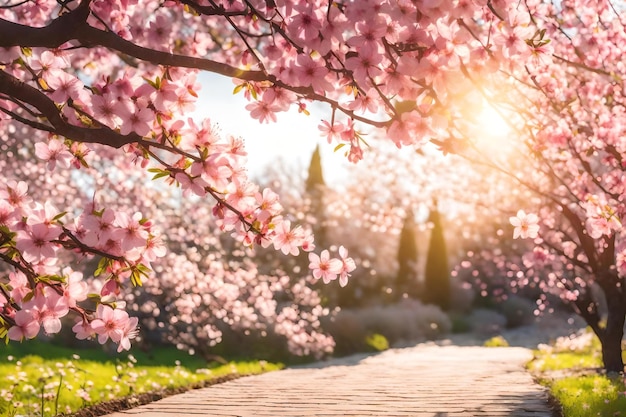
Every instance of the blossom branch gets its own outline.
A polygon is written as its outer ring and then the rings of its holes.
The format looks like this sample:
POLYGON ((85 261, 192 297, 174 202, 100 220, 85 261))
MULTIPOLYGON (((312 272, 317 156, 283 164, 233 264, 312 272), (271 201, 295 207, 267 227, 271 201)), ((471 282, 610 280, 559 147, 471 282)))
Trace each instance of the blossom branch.
POLYGON ((132 132, 127 135, 123 135, 107 127, 91 128, 77 126, 69 124, 61 115, 59 110, 56 104, 42 92, 7 73, 0 70, 0 92, 11 96, 38 109, 53 127, 55 133, 59 135, 75 141, 89 143, 97 143, 119 148, 129 143, 141 142, 142 138, 138 135, 132 132))
POLYGON ((89 253, 100 256, 117 261, 121 262, 125 261, 125 258, 121 256, 117 256, 86 245, 79 240, 69 229, 63 227, 63 234, 69 238, 73 244, 73 245, 69 242, 62 239, 63 238, 53 241, 53 242, 61 245, 67 249, 79 249, 83 253, 89 253))

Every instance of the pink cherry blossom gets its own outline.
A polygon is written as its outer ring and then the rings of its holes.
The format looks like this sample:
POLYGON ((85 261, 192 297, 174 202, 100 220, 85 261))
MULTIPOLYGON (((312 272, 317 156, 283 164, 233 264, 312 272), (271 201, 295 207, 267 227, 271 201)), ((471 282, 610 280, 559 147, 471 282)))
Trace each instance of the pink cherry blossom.
POLYGON ((38 318, 46 334, 54 334, 60 332, 62 325, 60 319, 66 316, 69 311, 69 305, 67 299, 59 294, 48 289, 46 289, 43 294, 36 294, 34 303, 37 309, 39 317, 38 318))
POLYGON ((344 128, 342 124, 338 123, 334 123, 331 125, 329 121, 323 120, 318 127, 320 131, 320 135, 326 137, 328 143, 331 144, 335 140, 340 137, 342 132, 344 128))
POLYGON ((302 86, 310 86, 317 92, 332 91, 332 84, 326 80, 326 76, 329 74, 329 70, 324 66, 323 62, 316 61, 307 55, 299 55, 295 62, 296 66, 294 69, 295 75, 302 86))
POLYGON ((18 213, 13 206, 11 206, 8 202, 4 200, 0 200, 0 225, 8 226, 18 219, 18 213))
POLYGON ((117 100, 110 94, 105 94, 101 95, 93 95, 92 98, 92 107, 91 107, 94 117, 101 123, 111 128, 117 127, 121 122, 121 120, 117 114, 117 110, 115 104, 117 100))
POLYGON ((122 250, 127 251, 139 247, 145 247, 149 235, 140 222, 143 218, 141 213, 138 212, 130 216, 126 213, 117 213, 115 224, 118 228, 112 232, 112 238, 121 241, 122 250))
POLYGON ((246 109, 250 111, 251 118, 258 119, 262 123, 276 122, 277 120, 275 112, 280 111, 280 108, 274 104, 267 103, 263 101, 256 101, 247 105, 246 104, 246 109))
POLYGON ((8 202, 12 206, 17 208, 21 207, 25 204, 29 203, 31 199, 28 195, 28 185, 23 181, 9 181, 5 184, 0 186, 0 198, 8 202))
POLYGON ((72 330, 75 334, 77 339, 82 340, 89 339, 94 336, 95 336, 95 332, 92 327, 90 322, 80 319, 72 328, 72 330))
POLYGON ((316 15, 316 10, 312 7, 305 4, 297 5, 298 13, 294 15, 289 24, 288 30, 295 35, 306 41, 311 40, 317 37, 322 26, 316 15))
POLYGON ((48 84, 54 91, 49 95, 51 99, 58 103, 66 102, 70 98, 75 100, 79 99, 83 90, 83 84, 77 77, 66 72, 62 72, 46 79, 48 84))
POLYGON ((513 237, 514 239, 521 238, 523 239, 528 238, 535 239, 538 235, 539 227, 538 222, 539 220, 536 214, 531 213, 527 215, 524 210, 519 210, 515 217, 510 217, 509 222, 515 227, 513 237))
POLYGON ((340 246, 338 250, 341 259, 342 265, 341 271, 339 273, 339 278, 340 286, 345 287, 348 283, 348 278, 350 277, 350 273, 356 269, 356 265, 353 259, 348 256, 348 251, 344 246, 340 246))
POLYGON ((312 271, 313 277, 317 279, 322 279, 325 284, 327 284, 331 281, 336 279, 338 274, 342 272, 344 266, 341 260, 333 258, 331 260, 329 250, 323 250, 320 255, 313 253, 309 253, 308 257, 310 262, 309 267, 312 271))
POLYGON ((138 326, 138 318, 134 317, 130 317, 125 323, 120 340, 118 345, 117 352, 119 353, 125 350, 130 350, 131 346, 130 340, 134 339, 138 333, 137 324, 138 326))
POLYGON ((120 118, 120 133, 123 135, 127 135, 132 132, 134 132, 141 136, 147 136, 151 129, 151 125, 154 119, 154 112, 150 109, 146 107, 139 107, 133 104, 120 101, 115 106, 116 115, 120 118))
POLYGON ((30 62, 31 67, 41 78, 49 79, 63 75, 62 67, 63 69, 67 64, 62 58, 51 51, 45 50, 38 57, 34 57, 30 62))
POLYGON ((52 242, 59 236, 59 230, 46 224, 34 224, 28 231, 21 231, 16 241, 16 248, 21 251, 23 257, 26 262, 38 262, 45 258, 54 258, 59 247, 52 242))
POLYGON ((84 301, 87 297, 89 290, 87 283, 83 279, 83 275, 81 272, 66 270, 65 273, 69 273, 67 280, 67 285, 64 290, 63 296, 65 299, 65 301, 70 308, 76 308, 78 302, 84 301))
POLYGON ((10 295, 13 300, 18 303, 21 303, 24 298, 27 294, 31 292, 31 288, 29 287, 29 283, 27 277, 21 272, 10 272, 9 275, 9 283, 11 287, 10 295))
POLYGON ((25 338, 30 339, 34 338, 40 332, 40 325, 36 319, 27 311, 21 310, 16 313, 15 318, 15 325, 10 328, 8 332, 8 336, 10 340, 21 341, 25 338))
POLYGON ((286 255, 289 254, 295 256, 299 254, 299 247, 302 245, 304 236, 303 230, 299 227, 291 228, 291 222, 288 220, 284 220, 278 224, 275 231, 275 235, 273 239, 273 244, 275 249, 280 251, 286 255))
POLYGON ((128 328, 134 323, 136 325, 137 319, 131 320, 126 312, 120 309, 114 309, 106 305, 101 304, 97 307, 96 314, 96 318, 90 323, 93 330, 98 336, 99 343, 103 344, 109 339, 116 343, 120 343, 124 339, 129 339, 129 332, 128 328))
POLYGON ((74 156, 69 152, 68 147, 58 140, 53 139, 45 143, 39 142, 35 144, 36 153, 37 157, 48 162, 47 166, 49 170, 54 170, 57 164, 64 168, 68 168, 74 156))

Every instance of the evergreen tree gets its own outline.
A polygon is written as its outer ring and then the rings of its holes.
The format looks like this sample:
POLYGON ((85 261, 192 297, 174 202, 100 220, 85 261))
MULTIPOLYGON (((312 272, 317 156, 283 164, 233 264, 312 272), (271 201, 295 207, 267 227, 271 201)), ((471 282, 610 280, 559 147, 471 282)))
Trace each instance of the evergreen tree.
MULTIPOLYGON (((318 144, 312 154, 308 170, 308 174, 305 184, 305 197, 309 200, 308 215, 307 222, 312 225, 313 231, 315 235, 315 242, 316 246, 325 247, 327 242, 326 230, 324 224, 326 216, 325 212, 324 197, 326 187, 323 172, 320 149, 318 144)), ((324 300, 324 304, 332 306, 349 306, 354 302, 353 289, 348 287, 341 288, 337 285, 323 285, 320 281, 315 287, 324 300)), ((308 265, 308 259, 304 252, 301 256, 303 260, 303 267, 308 265)))
POLYGON ((437 201, 435 200, 428 220, 433 224, 428 251, 425 270, 424 297, 424 302, 437 305, 444 310, 448 310, 450 303, 450 277, 446 246, 439 212, 437 206, 437 201))
POLYGON ((415 231, 415 224, 412 212, 409 212, 404 219, 400 235, 398 253, 397 251, 398 269, 394 291, 397 299, 401 298, 405 294, 414 297, 417 295, 417 268, 418 252, 415 231))
POLYGON ((309 194, 325 186, 321 161, 321 157, 319 145, 318 145, 312 155, 308 171, 308 176, 306 182, 306 186, 305 190, 309 194))
POLYGON ((306 180, 305 187, 306 196, 310 199, 310 213, 312 217, 313 229, 316 239, 316 245, 321 247, 326 245, 326 236, 324 224, 325 218, 324 194, 325 184, 321 159, 320 149, 318 145, 312 155, 308 171, 308 176, 306 180))

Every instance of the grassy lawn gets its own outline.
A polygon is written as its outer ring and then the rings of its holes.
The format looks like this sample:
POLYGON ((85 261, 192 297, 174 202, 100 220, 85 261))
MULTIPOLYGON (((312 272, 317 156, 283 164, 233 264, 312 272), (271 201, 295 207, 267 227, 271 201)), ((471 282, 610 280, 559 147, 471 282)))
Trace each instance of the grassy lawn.
POLYGON ((69 349, 37 341, 0 347, 0 415, 53 416, 60 413, 71 413, 88 406, 126 396, 188 386, 234 374, 253 374, 280 369, 283 364, 273 364, 262 361, 237 361, 222 365, 209 365, 201 359, 172 348, 158 348, 149 353, 139 352, 110 355, 98 348, 81 350, 69 349))
POLYGON ((609 377, 600 372, 602 365, 599 342, 595 336, 587 333, 574 340, 561 339, 552 347, 543 347, 535 352, 535 359, 528 365, 530 370, 539 378, 540 382, 549 388, 552 394, 562 406, 564 417, 597 417, 626 416, 626 389, 624 376, 609 377))

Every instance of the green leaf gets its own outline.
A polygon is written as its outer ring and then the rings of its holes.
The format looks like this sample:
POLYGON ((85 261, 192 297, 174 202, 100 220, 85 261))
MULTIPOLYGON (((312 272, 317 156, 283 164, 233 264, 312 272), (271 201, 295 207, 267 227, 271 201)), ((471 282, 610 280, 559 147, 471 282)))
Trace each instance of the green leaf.
POLYGON ((136 268, 139 272, 142 275, 148 277, 150 272, 152 270, 143 264, 138 264, 136 267, 136 268))
POLYGON ((66 215, 68 213, 65 211, 63 212, 62 212, 56 215, 52 220, 52 221, 56 221, 60 219, 66 215))
POLYGON ((240 84, 236 86, 235 87, 233 91, 233 95, 238 94, 245 86, 245 82, 244 84, 240 84))
POLYGON ((157 85, 157 83, 156 82, 149 79, 145 77, 143 77, 144 81, 145 81, 150 85, 156 89, 158 90, 157 85))
POLYGON ((80 163, 84 168, 89 168, 89 166, 85 159, 81 156, 76 156, 76 157, 80 163))
POLYGON ((336 152, 342 148, 346 145, 345 143, 341 143, 339 144, 335 147, 333 151, 336 152))
POLYGON ((0 338, 6 338, 6 343, 8 344, 9 339, 8 338, 8 330, 10 327, 8 323, 0 316, 0 338))
POLYGON ((169 176, 170 175, 169 172, 165 171, 162 171, 162 172, 155 174, 152 179, 153 181, 160 178, 169 176))
POLYGON ((139 271, 137 270, 133 270, 131 274, 130 280, 133 286, 136 287, 141 287, 142 285, 141 275, 139 271))
POLYGON ((30 301, 34 296, 34 291, 31 291, 25 295, 22 300, 23 303, 26 302, 30 301))
POLYGON ((101 259, 98 264, 98 266, 95 272, 94 273, 94 277, 96 277, 102 274, 107 268, 110 264, 110 259, 106 258, 101 258, 101 259))
POLYGON ((185 4, 184 7, 184 11, 191 14, 195 16, 200 16, 200 13, 194 8, 189 5, 185 4))
POLYGON ((48 280, 50 281, 64 283, 66 282, 66 277, 55 275, 51 275, 53 276, 47 276, 48 280))

